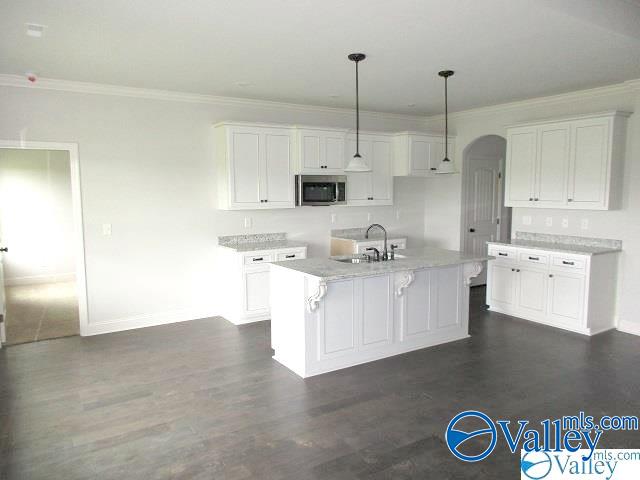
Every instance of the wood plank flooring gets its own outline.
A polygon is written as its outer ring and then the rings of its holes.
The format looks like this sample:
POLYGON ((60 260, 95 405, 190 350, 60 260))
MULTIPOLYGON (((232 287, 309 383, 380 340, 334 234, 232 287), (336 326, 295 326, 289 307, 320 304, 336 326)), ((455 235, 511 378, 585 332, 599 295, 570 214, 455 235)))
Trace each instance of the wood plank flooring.
MULTIPOLYGON (((500 441, 493 454, 482 462, 468 465, 452 457, 444 442, 444 431, 450 419, 461 410, 476 408, 496 418, 541 420, 584 411, 593 414, 638 414, 640 407, 640 338, 615 331, 589 338, 484 311, 482 289, 473 289, 472 298, 471 338, 304 380, 271 359, 268 321, 236 328, 220 317, 87 338, 73 337, 10 347, 0 350, 0 479, 332 479, 519 478, 518 460, 500 441)), ((604 433, 601 447, 640 448, 638 432, 604 433)))

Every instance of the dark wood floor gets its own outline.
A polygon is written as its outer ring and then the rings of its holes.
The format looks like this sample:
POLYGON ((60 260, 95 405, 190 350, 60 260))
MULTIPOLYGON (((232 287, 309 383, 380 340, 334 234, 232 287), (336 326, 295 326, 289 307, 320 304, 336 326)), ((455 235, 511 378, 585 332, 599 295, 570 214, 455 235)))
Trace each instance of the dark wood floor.
MULTIPOLYGON (((475 478, 519 478, 518 460, 500 441, 493 454, 482 462, 467 465, 451 456, 443 440, 446 425, 457 412, 475 407, 496 418, 536 420, 584 411, 593 414, 640 414, 640 338, 614 331, 588 338, 483 311, 482 290, 473 289, 472 338, 304 380, 270 359, 268 321, 238 328, 220 319, 210 319, 87 338, 73 337, 10 347, 0 350, 0 478, 23 479, 164 479, 230 479, 475 478)), ((606 433, 600 442, 603 447, 636 448, 640 445, 638 432, 606 433)))

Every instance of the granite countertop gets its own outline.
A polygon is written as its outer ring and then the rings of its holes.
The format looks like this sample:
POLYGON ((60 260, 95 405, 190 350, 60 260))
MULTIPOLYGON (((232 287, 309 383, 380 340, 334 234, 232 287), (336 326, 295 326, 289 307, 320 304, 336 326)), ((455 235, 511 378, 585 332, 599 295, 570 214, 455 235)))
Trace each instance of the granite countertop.
POLYGON ((284 240, 280 241, 274 241, 254 242, 240 243, 232 245, 221 245, 222 247, 229 248, 237 252, 244 252, 268 250, 291 248, 300 248, 307 247, 306 243, 298 241, 284 240))
POLYGON ((246 252, 268 250, 291 248, 302 248, 307 247, 306 243, 298 241, 288 240, 285 233, 268 233, 266 234, 260 234, 238 235, 224 236, 218 237, 219 246, 227 248, 237 252, 246 252))
POLYGON ((574 244, 569 244, 553 242, 547 242, 518 239, 514 239, 509 242, 486 242, 489 244, 528 248, 549 251, 573 254, 588 255, 596 255, 617 252, 621 251, 621 248, 616 248, 601 246, 594 246, 574 244))
MULTIPOLYGON (((367 227, 362 227, 360 228, 353 228, 347 229, 331 230, 331 237, 341 239, 359 241, 380 240, 384 239, 384 233, 378 228, 372 229, 368 238, 365 237, 367 227)), ((388 240, 395 239, 402 239, 408 237, 405 235, 393 233, 387 233, 388 240)))
POLYGON ((466 255, 461 252, 430 247, 396 250, 397 255, 406 257, 391 261, 354 264, 340 262, 335 259, 347 257, 319 258, 304 259, 272 263, 276 266, 286 268, 319 278, 325 281, 337 280, 347 278, 421 269, 439 267, 484 261, 493 258, 485 255, 481 256, 466 255))

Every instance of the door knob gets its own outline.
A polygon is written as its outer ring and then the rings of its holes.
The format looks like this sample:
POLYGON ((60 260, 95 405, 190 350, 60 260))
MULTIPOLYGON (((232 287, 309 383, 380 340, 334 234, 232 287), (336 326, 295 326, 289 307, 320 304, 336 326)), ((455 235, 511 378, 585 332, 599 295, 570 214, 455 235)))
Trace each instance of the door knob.
POLYGON ((8 247, 2 247, 1 249, 0 247, 0 252, 8 252, 8 247))

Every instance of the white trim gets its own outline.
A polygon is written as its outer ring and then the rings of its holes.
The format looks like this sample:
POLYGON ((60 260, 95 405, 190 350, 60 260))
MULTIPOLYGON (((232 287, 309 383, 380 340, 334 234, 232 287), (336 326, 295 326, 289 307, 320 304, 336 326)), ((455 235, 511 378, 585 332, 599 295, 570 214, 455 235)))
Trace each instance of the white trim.
POLYGON ((619 331, 626 333, 640 336, 640 323, 636 322, 625 321, 618 318, 616 329, 619 331))
MULTIPOLYGON (((169 101, 226 106, 246 106, 264 108, 290 110, 319 113, 329 113, 353 116, 355 109, 310 105, 233 97, 229 97, 154 89, 122 86, 65 80, 46 78, 40 78, 34 83, 29 82, 24 76, 7 74, 0 74, 0 86, 90 94, 118 96, 169 101)), ((370 111, 360 111, 360 115, 366 117, 405 120, 419 122, 424 121, 424 116, 370 111)))
POLYGON ((13 286, 30 285, 74 281, 76 277, 74 271, 69 273, 57 274, 49 274, 28 276, 8 278, 5 277, 4 282, 5 286, 13 286))
MULTIPOLYGON (((640 79, 635 79, 616 84, 554 95, 537 97, 505 103, 481 107, 449 113, 449 119, 460 119, 475 116, 489 115, 507 111, 527 109, 548 105, 555 105, 565 103, 570 103, 619 94, 630 93, 640 90, 640 79)), ((427 121, 432 122, 444 119, 444 114, 440 114, 432 116, 427 116, 427 121)))
POLYGON ((213 317, 219 316, 206 310, 190 310, 182 309, 171 311, 125 317, 105 322, 95 323, 89 324, 84 334, 87 335, 95 335, 149 327, 213 317))
POLYGON ((0 148, 46 150, 60 150, 69 152, 71 176, 72 206, 73 210, 76 272, 76 286, 78 298, 80 335, 87 335, 89 323, 85 258, 84 235, 80 170, 78 150, 77 143, 44 142, 16 140, 0 140, 0 148))

